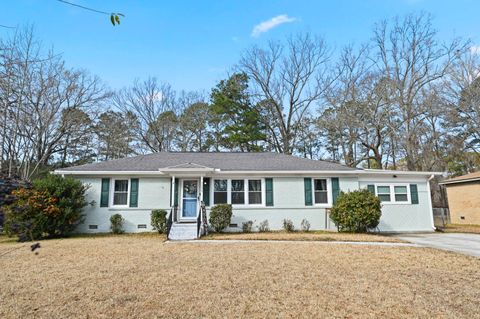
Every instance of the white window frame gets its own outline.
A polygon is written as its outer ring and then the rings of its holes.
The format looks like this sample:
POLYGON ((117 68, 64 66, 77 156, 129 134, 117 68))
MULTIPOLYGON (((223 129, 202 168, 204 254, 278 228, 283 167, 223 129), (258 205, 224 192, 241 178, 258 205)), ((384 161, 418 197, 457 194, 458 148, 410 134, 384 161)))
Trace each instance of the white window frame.
POLYGON ((218 205, 214 201, 214 180, 227 180, 227 204, 231 204, 233 208, 261 207, 265 207, 266 198, 265 195, 265 178, 261 177, 257 177, 247 178, 241 177, 215 178, 211 177, 210 194, 210 199, 212 197, 211 206, 218 205), (232 199, 231 195, 232 193, 232 189, 231 185, 232 180, 244 180, 244 192, 245 204, 232 204, 232 199), (248 181, 251 180, 261 180, 261 204, 250 204, 249 201, 248 181))
POLYGON ((215 189, 214 191, 215 180, 226 180, 227 182, 227 187, 226 191, 227 195, 227 200, 226 204, 227 204, 230 202, 229 197, 229 180, 226 178, 211 178, 211 182, 210 189, 212 206, 214 206, 220 204, 224 204, 226 203, 215 203, 215 196, 214 198, 215 189))
POLYGON ((311 180, 312 202, 314 207, 327 207, 327 208, 331 207, 333 202, 332 195, 332 187, 331 178, 325 177, 312 177, 311 180), (315 180, 326 180, 327 184, 327 203, 315 203, 315 180))
POLYGON ((130 202, 131 182, 131 178, 123 177, 124 178, 118 177, 113 179, 111 179, 110 192, 110 205, 111 207, 120 208, 125 208, 130 206, 130 202), (116 180, 127 180, 128 182, 127 200, 127 204, 125 205, 114 205, 115 184, 115 182, 116 180))
POLYGON ((406 183, 376 183, 374 184, 375 190, 375 196, 379 197, 378 196, 378 192, 377 190, 379 186, 382 187, 389 187, 390 191, 390 201, 381 201, 382 205, 384 204, 387 205, 406 205, 411 204, 411 199, 410 184, 406 183), (396 201, 394 187, 397 186, 402 186, 406 187, 407 191, 407 201, 396 201))

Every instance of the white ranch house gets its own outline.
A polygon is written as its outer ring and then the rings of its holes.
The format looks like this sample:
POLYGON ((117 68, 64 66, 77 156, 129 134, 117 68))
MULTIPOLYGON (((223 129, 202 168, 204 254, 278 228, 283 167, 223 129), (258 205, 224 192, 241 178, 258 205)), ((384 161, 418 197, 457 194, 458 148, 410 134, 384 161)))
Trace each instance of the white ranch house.
POLYGON ((254 228, 267 219, 271 230, 281 230, 283 219, 291 219, 297 229, 303 219, 309 220, 312 230, 336 230, 335 226, 328 217, 328 209, 332 207, 340 191, 346 192, 366 188, 375 193, 382 201, 382 216, 378 228, 379 232, 425 232, 434 230, 429 181, 436 173, 362 169, 352 168, 336 163, 306 159, 277 153, 240 153, 228 152, 206 153, 162 152, 56 170, 56 174, 72 176, 89 185, 88 200, 95 201, 94 206, 86 206, 84 223, 78 226, 78 232, 87 233, 110 232, 110 215, 120 213, 124 218, 126 232, 151 231, 150 214, 153 209, 164 209, 168 211, 171 224, 169 238, 174 239, 196 238, 213 205, 223 203, 233 204, 233 215, 231 224, 227 231, 240 231, 243 222, 254 221, 254 228), (206 209, 202 214, 202 203, 206 209))

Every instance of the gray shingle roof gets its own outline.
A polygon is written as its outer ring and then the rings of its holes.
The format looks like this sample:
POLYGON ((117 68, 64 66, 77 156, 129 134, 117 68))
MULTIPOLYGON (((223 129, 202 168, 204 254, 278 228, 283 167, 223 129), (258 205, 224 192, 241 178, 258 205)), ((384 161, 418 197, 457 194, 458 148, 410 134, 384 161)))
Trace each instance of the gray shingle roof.
POLYGON ((152 154, 125 158, 61 169, 61 171, 157 171, 162 168, 177 167, 187 168, 204 167, 219 169, 223 171, 329 171, 347 171, 356 169, 336 163, 325 161, 305 159, 294 156, 275 153, 256 153, 222 152, 199 153, 191 152, 161 152, 152 154))

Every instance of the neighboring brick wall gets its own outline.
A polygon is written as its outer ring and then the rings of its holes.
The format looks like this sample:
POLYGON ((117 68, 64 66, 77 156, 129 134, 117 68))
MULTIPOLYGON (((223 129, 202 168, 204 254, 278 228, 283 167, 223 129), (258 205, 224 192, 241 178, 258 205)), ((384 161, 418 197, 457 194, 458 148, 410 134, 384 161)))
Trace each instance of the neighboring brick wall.
POLYGON ((480 182, 473 182, 469 183, 449 184, 447 185, 447 192, 450 211, 450 219, 452 224, 469 224, 480 225, 480 182))

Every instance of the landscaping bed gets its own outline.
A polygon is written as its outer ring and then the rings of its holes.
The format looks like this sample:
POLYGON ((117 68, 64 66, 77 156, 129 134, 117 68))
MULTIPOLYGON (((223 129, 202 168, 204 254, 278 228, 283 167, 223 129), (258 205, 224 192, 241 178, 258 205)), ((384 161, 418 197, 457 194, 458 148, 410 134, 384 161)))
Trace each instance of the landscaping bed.
POLYGON ((303 241, 331 241, 354 242, 404 242, 397 238, 389 236, 376 234, 341 233, 330 231, 319 231, 297 232, 273 231, 271 232, 234 233, 212 233, 201 238, 207 240, 280 240, 303 241))

